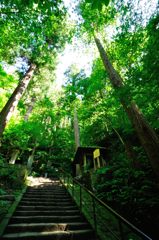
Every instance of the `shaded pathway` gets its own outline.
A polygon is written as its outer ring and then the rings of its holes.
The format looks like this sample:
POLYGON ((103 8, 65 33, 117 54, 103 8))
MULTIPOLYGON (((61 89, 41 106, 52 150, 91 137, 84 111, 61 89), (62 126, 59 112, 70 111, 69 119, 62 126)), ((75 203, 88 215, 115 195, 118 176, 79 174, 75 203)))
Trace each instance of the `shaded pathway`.
POLYGON ((5 231, 2 239, 6 240, 9 239, 25 239, 29 240, 36 239, 49 239, 56 240, 54 239, 89 240, 95 240, 94 233, 90 226, 83 216, 80 213, 75 203, 70 196, 65 188, 58 179, 33 178, 32 177, 30 187, 28 187, 26 192, 20 202, 15 212, 10 220, 8 225, 5 231))

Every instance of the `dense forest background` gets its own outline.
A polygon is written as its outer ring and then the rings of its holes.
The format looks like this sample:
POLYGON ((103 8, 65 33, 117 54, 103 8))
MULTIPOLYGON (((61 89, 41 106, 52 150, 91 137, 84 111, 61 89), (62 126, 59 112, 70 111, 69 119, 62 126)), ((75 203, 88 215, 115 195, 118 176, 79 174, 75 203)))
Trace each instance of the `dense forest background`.
MULTIPOLYGON (((153 0, 149 1, 114 0, 110 1, 86 0, 76 1, 72 10, 76 18, 72 20, 70 13, 61 0, 54 1, 20 0, 2 0, 0 4, 0 130, 1 145, 0 150, 0 194, 15 191, 22 186, 25 176, 32 170, 32 176, 42 176, 47 169, 49 164, 64 168, 71 172, 71 163, 77 147, 74 138, 75 130, 80 129, 80 139, 77 143, 83 146, 97 146, 106 147, 107 154, 106 159, 106 167, 98 170, 94 173, 90 184, 88 180, 90 176, 83 176, 83 183, 94 190, 98 197, 105 201, 140 228, 149 234, 156 237, 159 220, 158 214, 159 206, 159 197, 158 193, 159 183, 159 142, 158 138, 159 128, 159 76, 158 72, 159 66, 159 18, 157 1, 153 0), (91 71, 88 75, 84 69, 79 69, 78 65, 71 65, 65 73, 65 81, 61 89, 57 90, 54 84, 56 77, 55 71, 58 63, 58 56, 64 49, 66 44, 71 44, 74 38, 81 40, 85 47, 92 50, 94 56, 93 63, 90 62, 91 71), (10 75, 8 71, 12 66, 14 70, 10 75)), ((8 208, 7 202, 1 201, 0 203, 4 210, 8 208)))

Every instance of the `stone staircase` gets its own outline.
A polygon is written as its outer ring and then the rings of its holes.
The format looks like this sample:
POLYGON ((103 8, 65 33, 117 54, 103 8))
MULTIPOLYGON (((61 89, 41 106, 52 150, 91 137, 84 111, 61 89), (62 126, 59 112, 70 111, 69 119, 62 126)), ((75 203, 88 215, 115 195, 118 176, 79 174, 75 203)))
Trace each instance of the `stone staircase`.
POLYGON ((16 239, 19 240, 35 240, 33 239, 43 240, 47 239, 52 240, 96 240, 94 232, 86 220, 81 214, 75 203, 65 188, 57 178, 53 180, 48 182, 42 183, 40 185, 32 187, 28 187, 26 192, 20 202, 17 208, 9 222, 1 239, 6 240, 16 239))

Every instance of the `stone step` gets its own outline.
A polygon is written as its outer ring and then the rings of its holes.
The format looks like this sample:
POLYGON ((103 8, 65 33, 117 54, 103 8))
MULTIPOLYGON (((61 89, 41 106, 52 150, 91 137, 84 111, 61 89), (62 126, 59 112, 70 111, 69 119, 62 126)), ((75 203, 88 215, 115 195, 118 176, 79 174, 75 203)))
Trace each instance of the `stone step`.
POLYGON ((49 188, 54 188, 54 190, 58 189, 62 190, 66 188, 64 186, 60 184, 56 184, 55 186, 55 184, 49 185, 42 184, 38 186, 32 186, 28 187, 28 191, 30 189, 34 189, 32 190, 37 189, 44 189, 42 190, 49 188))
POLYGON ((22 197, 24 198, 28 198, 30 201, 31 198, 40 199, 44 199, 44 200, 48 198, 49 199, 73 199, 70 197, 71 196, 66 194, 60 195, 56 195, 52 194, 46 195, 42 194, 36 195, 38 194, 26 194, 22 197))
POLYGON ((40 206, 27 206, 19 205, 17 209, 17 210, 28 211, 32 211, 36 210, 43 211, 43 210, 45 211, 49 210, 50 211, 61 210, 65 211, 66 210, 77 210, 77 206, 76 205, 64 206, 46 206, 40 205, 42 206, 38 205, 40 206))
POLYGON ((17 233, 7 234, 3 235, 3 240, 13 239, 24 240, 36 240, 34 239, 41 240, 71 240, 69 239, 74 240, 95 240, 93 231, 91 229, 87 229, 85 230, 81 230, 67 231, 63 231, 45 232, 31 232, 17 233))
POLYGON ((55 216, 57 215, 49 216, 42 216, 44 215, 38 216, 16 216, 16 215, 11 218, 10 223, 37 223, 44 222, 49 223, 54 222, 59 223, 65 221, 70 222, 74 221, 72 222, 78 222, 82 220, 82 217, 80 215, 68 216, 70 215, 66 216, 55 216))
POLYGON ((22 199, 21 203, 22 205, 29 206, 36 206, 34 205, 39 206, 39 205, 50 206, 68 206, 73 205, 73 201, 72 200, 68 201, 60 202, 62 201, 57 202, 55 201, 49 202, 37 201, 39 202, 31 201, 23 201, 22 199))
POLYGON ((56 182, 49 182, 45 183, 43 182, 39 182, 38 185, 30 186, 27 187, 30 188, 34 188, 32 189, 37 188, 45 188, 54 186, 55 187, 61 187, 59 186, 65 187, 63 186, 62 186, 60 182, 58 181, 56 182))
POLYGON ((28 231, 35 232, 39 232, 48 231, 46 232, 53 231, 61 231, 74 230, 87 229, 89 228, 89 224, 86 222, 75 222, 77 223, 72 222, 68 223, 69 222, 63 222, 61 223, 26 223, 12 224, 8 225, 7 229, 6 230, 7 233, 17 233, 28 231))
POLYGON ((46 240, 44 239, 53 240, 95 240, 95 235, 89 224, 86 220, 81 214, 76 204, 70 195, 60 182, 59 180, 54 182, 45 182, 39 186, 35 187, 29 187, 25 193, 16 210, 12 216, 6 229, 2 239, 5 240, 46 240))
POLYGON ((51 185, 49 186, 45 186, 30 188, 26 189, 29 191, 38 191, 36 190, 42 191, 46 191, 44 190, 48 191, 52 191, 50 190, 57 191, 62 191, 66 190, 64 187, 51 185))
POLYGON ((29 201, 33 202, 31 201, 37 202, 41 201, 46 202, 59 201, 63 201, 61 202, 65 201, 68 202, 66 201, 71 201, 73 200, 69 197, 57 198, 59 197, 42 197, 36 198, 38 197, 34 198, 36 197, 24 197, 23 196, 22 201, 29 201))
POLYGON ((26 196, 34 196, 32 197, 36 196, 40 196, 38 197, 45 196, 59 196, 60 197, 61 196, 62 197, 66 195, 67 196, 71 196, 69 194, 64 192, 65 193, 54 193, 53 191, 49 193, 44 192, 46 193, 35 192, 33 193, 27 192, 23 195, 26 196))
POLYGON ((50 179, 49 181, 39 181, 40 184, 44 184, 44 185, 57 184, 58 183, 61 184, 61 181, 59 179, 52 179, 52 180, 50 179), (51 181, 50 180, 51 180, 51 181))
POLYGON ((62 182, 57 181, 55 182, 49 182, 45 183, 43 182, 39 182, 39 184, 35 186, 30 186, 30 188, 34 188, 47 187, 53 186, 58 187, 60 186, 65 187, 60 183, 62 182))
POLYGON ((23 195, 26 196, 30 197, 30 196, 34 197, 38 196, 39 197, 43 197, 47 196, 45 197, 49 196, 48 197, 52 196, 63 197, 68 196, 66 197, 71 196, 67 193, 55 193, 52 191, 49 193, 44 192, 46 193, 35 192, 37 193, 28 193, 28 192, 23 195))
POLYGON ((25 193, 36 194, 45 194, 43 195, 47 194, 45 195, 50 194, 55 194, 53 195, 58 194, 67 194, 67 192, 65 191, 57 191, 49 190, 51 191, 37 190, 30 190, 25 193))
POLYGON ((59 183, 54 184, 56 183, 45 184, 41 183, 40 185, 36 186, 31 186, 27 188, 30 189, 44 189, 45 187, 45 189, 49 188, 53 188, 54 186, 54 189, 58 189, 56 188, 60 189, 58 188, 64 189, 64 186, 63 186, 59 183))
POLYGON ((44 211, 16 211, 15 214, 19 216, 39 216, 37 215, 41 216, 40 215, 46 216, 53 215, 58 216, 56 215, 61 216, 71 216, 76 215, 80 213, 79 210, 60 210, 48 211, 42 210, 44 211))

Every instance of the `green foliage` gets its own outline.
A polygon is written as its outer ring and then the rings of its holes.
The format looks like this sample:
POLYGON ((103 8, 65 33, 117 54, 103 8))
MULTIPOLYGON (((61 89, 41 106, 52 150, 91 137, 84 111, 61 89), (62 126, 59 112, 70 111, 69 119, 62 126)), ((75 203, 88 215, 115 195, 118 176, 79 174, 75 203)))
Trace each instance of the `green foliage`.
MULTIPOLYGON (((0 195, 13 195, 16 197, 18 196, 22 189, 25 185, 26 184, 27 170, 25 166, 17 165, 10 165, 6 163, 6 159, 4 159, 0 154, 0 195)), ((11 201, 4 200, 0 200, 0 220, 4 217, 8 210, 11 204, 11 201)))
POLYGON ((56 54, 56 50, 62 47, 65 42, 67 38, 68 32, 64 31, 65 21, 66 12, 64 7, 61 1, 44 1, 40 2, 34 1, 28 1, 26 4, 22 1, 18 1, 14 3, 13 1, 7 1, 3 0, 4 4, 1 4, 1 20, 0 24, 2 25, 0 33, 4 36, 1 40, 0 47, 0 55, 6 60, 10 60, 14 63, 15 57, 24 57, 28 59, 32 62, 42 65, 51 60, 51 54, 56 54))
POLYGON ((108 5, 110 1, 108 0, 87 0, 84 2, 89 3, 91 4, 91 8, 93 9, 97 9, 96 8, 100 11, 102 10, 102 7, 103 5, 108 6, 108 5))
MULTIPOLYGON (((159 205, 158 190, 153 180, 152 174, 151 170, 145 162, 142 166, 142 169, 137 169, 129 167, 126 163, 122 164, 124 157, 120 158, 118 152, 116 152, 115 157, 116 161, 110 163, 104 168, 95 172, 92 177, 93 185, 93 189, 95 189, 95 194, 101 199, 114 209, 120 214, 140 228, 144 226, 149 222, 149 224, 155 220, 153 219, 157 219, 154 213, 158 209, 159 205), (144 219, 145 214, 149 219, 144 219)), ((152 225, 149 229, 144 229, 145 232, 151 231, 152 225)))
POLYGON ((79 5, 78 10, 79 14, 82 16, 83 20, 80 26, 81 33, 82 32, 86 32, 86 30, 88 35, 91 39, 91 35, 95 32, 93 31, 97 31, 99 32, 104 30, 103 27, 103 25, 105 25, 109 23, 110 22, 114 22, 114 19, 116 14, 116 10, 113 3, 112 5, 112 3, 108 5, 109 1, 105 0, 100 1, 96 0, 90 0, 86 1, 81 1, 79 5))
POLYGON ((11 94, 17 82, 12 75, 8 75, 3 69, 1 65, 0 66, 0 111, 5 104, 8 98, 11 94))
MULTIPOLYGON (((118 211, 124 214, 127 208, 132 221, 136 220, 137 224, 144 214, 149 216, 158 209, 158 192, 151 168, 126 115, 118 99, 129 100, 131 90, 131 98, 136 101, 154 128, 158 131, 159 124, 158 120, 159 108, 158 91, 158 56, 159 18, 156 10, 152 17, 145 22, 141 13, 134 11, 135 7, 132 1, 111 1, 108 6, 108 1, 87 0, 81 1, 77 11, 83 17, 77 29, 89 36, 88 43, 96 30, 103 39, 103 43, 114 66, 124 79, 125 89, 117 92, 113 90, 102 62, 99 58, 94 59, 91 72, 88 77, 83 70, 77 71, 76 67, 70 67, 65 74, 66 81, 61 92, 56 92, 51 85, 55 78, 56 53, 64 44, 66 39, 70 40, 70 26, 65 28, 66 12, 61 1, 5 1, 1 11, 10 10, 10 14, 2 13, 0 22, 2 26, 0 30, 2 37, 0 52, 1 57, 6 60, 14 61, 17 56, 35 61, 39 67, 37 73, 20 103, 16 114, 12 119, 5 132, 0 159, 0 165, 5 166, 5 162, 9 160, 13 149, 19 149, 21 162, 26 165, 29 156, 35 148, 32 176, 40 176, 47 172, 53 173, 49 164, 55 167, 62 167, 71 171, 71 161, 74 155, 74 142, 73 121, 74 111, 76 107, 80 128, 80 135, 81 145, 88 146, 93 146, 97 145, 106 147, 107 151, 106 161, 107 167, 97 170, 91 177, 88 173, 83 176, 83 180, 91 189, 91 183, 98 197, 107 202, 118 211), (133 154, 133 159, 128 154, 126 145, 128 141, 133 154), (25 117, 31 107, 27 121, 25 117), (109 38, 108 43, 105 41, 109 38)), ((7 165, 0 173, 3 186, 0 187, 0 194, 4 194, 6 190, 4 186, 17 187, 21 186, 25 175, 25 170, 14 166, 7 165)), ((15 86, 16 80, 7 74, 0 68, 1 109, 15 86)))
POLYGON ((8 201, 0 200, 0 220, 3 219, 3 218, 7 212, 9 207, 10 207, 10 203, 8 201))
POLYGON ((25 166, 17 165, 10 165, 6 164, 2 167, 1 165, 1 170, 0 174, 1 184, 2 188, 7 189, 7 188, 12 189, 21 189, 24 185, 26 180, 27 172, 26 168, 25 166))

